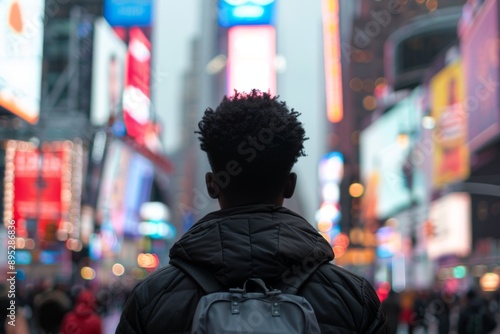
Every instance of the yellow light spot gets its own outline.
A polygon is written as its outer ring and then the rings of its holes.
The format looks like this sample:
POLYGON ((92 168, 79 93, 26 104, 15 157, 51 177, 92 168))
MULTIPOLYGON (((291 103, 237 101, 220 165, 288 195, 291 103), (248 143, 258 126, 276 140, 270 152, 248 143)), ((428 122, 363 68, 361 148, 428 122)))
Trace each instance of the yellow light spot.
POLYGON ((358 183, 354 183, 350 185, 349 189, 349 193, 352 197, 357 198, 362 196, 364 192, 364 187, 362 184, 358 183))
POLYGON ((96 277, 96 273, 94 269, 90 267, 86 266, 81 269, 81 275, 83 279, 88 280, 92 280, 96 277))
POLYGON ((112 267, 112 271, 114 275, 118 276, 122 276, 124 274, 125 270, 124 266, 123 265, 119 263, 115 263, 112 267))
POLYGON ((363 107, 367 110, 374 110, 377 106, 377 101, 375 97, 370 95, 368 96, 366 96, 363 100, 363 107))

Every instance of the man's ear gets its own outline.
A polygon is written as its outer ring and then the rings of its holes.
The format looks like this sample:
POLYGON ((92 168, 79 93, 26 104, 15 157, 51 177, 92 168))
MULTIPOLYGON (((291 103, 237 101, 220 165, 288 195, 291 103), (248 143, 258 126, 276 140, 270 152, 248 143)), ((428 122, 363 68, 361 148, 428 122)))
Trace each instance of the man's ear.
POLYGON ((214 178, 214 174, 211 172, 207 172, 205 176, 205 179, 207 191, 210 197, 214 199, 218 198, 219 196, 219 188, 217 184, 215 183, 214 178))
POLYGON ((296 185, 297 177, 296 173, 290 173, 287 178, 287 180, 285 186, 284 192, 283 194, 284 198, 291 198, 295 190, 296 185))

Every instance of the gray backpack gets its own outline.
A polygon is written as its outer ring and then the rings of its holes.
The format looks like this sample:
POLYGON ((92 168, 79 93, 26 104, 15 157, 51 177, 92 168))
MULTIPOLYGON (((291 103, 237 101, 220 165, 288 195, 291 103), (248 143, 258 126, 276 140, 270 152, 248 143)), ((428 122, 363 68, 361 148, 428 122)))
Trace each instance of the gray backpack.
POLYGON ((200 300, 194 315, 191 334, 293 334, 297 333, 306 334, 317 334, 321 333, 313 308, 305 298, 294 294, 305 280, 305 278, 295 281, 295 286, 285 288, 286 292, 268 287, 260 278, 248 278, 241 288, 226 289, 212 276, 195 267, 188 263, 176 261, 174 265, 181 269, 198 283, 198 285, 207 293, 200 300))

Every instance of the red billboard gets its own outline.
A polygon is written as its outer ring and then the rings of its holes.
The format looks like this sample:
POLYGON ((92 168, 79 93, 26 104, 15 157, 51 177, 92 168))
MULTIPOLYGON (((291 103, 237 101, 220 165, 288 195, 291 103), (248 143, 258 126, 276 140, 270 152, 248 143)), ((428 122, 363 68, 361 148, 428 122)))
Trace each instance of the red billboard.
POLYGON ((5 184, 5 206, 8 216, 16 222, 16 236, 25 238, 29 237, 28 221, 36 221, 36 234, 45 240, 55 237, 55 233, 64 219, 68 219, 69 210, 71 206, 71 142, 56 142, 43 144, 41 149, 37 148, 29 142, 10 141, 8 145, 6 159, 7 157, 5 184))
POLYGON ((124 121, 128 135, 132 137, 141 144, 144 144, 144 138, 145 134, 149 128, 150 120, 150 96, 151 54, 151 44, 149 40, 139 27, 134 27, 129 30, 129 42, 126 60, 127 71, 125 81, 125 87, 123 101, 124 121))

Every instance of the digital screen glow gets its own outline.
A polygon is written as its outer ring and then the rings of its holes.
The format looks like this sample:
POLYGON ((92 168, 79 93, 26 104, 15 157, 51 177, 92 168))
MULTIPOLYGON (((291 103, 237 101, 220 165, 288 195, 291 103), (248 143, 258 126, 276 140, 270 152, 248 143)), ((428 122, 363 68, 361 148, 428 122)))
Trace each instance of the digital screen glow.
POLYGON ((432 235, 427 236, 427 252, 430 259, 436 259, 442 256, 448 255, 465 256, 470 255, 472 239, 471 224, 471 201, 469 193, 452 193, 433 202, 430 209, 429 216, 429 220, 433 227, 433 231, 432 235))
POLYGON ((153 0, 104 0, 104 16, 109 23, 113 26, 129 27, 134 26, 148 26, 152 24, 153 10, 153 0))
POLYGON ((276 93, 276 68, 275 64, 276 52, 276 33, 274 27, 270 26, 238 26, 230 29, 228 33, 229 46, 228 59, 228 96, 234 95, 234 90, 241 92, 248 92, 253 89, 257 89, 263 92, 269 92, 273 97, 276 93))
POLYGON ((343 118, 342 74, 341 63, 341 49, 339 23, 339 0, 322 0, 323 24, 324 52, 325 74, 326 98, 326 107, 328 120, 333 123, 340 122, 343 118))
POLYGON ((2 0, 0 6, 0 106, 29 122, 33 124, 37 122, 40 112, 43 38, 44 24, 44 0, 2 0))
POLYGON ((125 60, 127 51, 126 45, 103 18, 98 18, 95 22, 93 54, 92 65, 93 69, 92 82, 91 109, 91 121, 93 125, 100 126, 104 125, 108 122, 110 117, 116 116, 120 111, 122 94, 124 83, 125 60))
POLYGON ((239 25, 273 25, 275 20, 275 10, 276 0, 219 0, 219 26, 227 28, 239 25))
POLYGON ((143 144, 146 131, 150 124, 150 88, 151 66, 151 43, 143 32, 139 28, 135 27, 130 29, 129 36, 129 43, 126 64, 127 62, 127 71, 125 85, 125 90, 123 94, 123 104, 124 120, 127 133, 139 143, 143 144))

